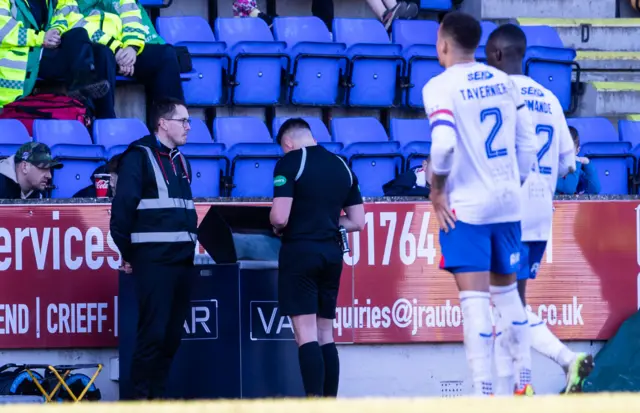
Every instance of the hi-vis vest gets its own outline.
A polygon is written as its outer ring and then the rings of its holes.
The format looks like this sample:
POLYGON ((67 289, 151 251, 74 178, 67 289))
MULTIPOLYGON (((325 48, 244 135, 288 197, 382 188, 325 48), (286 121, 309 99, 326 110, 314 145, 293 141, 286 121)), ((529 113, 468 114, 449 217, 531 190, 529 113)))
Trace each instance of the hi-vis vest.
POLYGON ((109 47, 114 53, 118 47, 135 46, 139 48, 138 55, 144 49, 146 37, 149 31, 143 20, 143 11, 138 5, 136 0, 114 0, 110 1, 104 0, 77 0, 81 11, 84 15, 85 27, 92 41, 109 47))
MULTIPOLYGON (((167 218, 166 223, 170 225, 172 217, 175 219, 176 210, 182 209, 187 210, 195 210, 195 206, 192 199, 173 198, 169 196, 169 192, 167 184, 164 178, 160 167, 151 149, 145 146, 137 146, 145 150, 153 170, 158 192, 158 198, 145 198, 141 199, 137 208, 138 212, 138 218, 135 225, 134 231, 131 235, 131 240, 132 244, 150 243, 171 243, 192 242, 195 244, 197 240, 197 234, 186 231, 177 231, 157 232, 157 227, 154 227, 154 223, 158 221, 159 215, 166 214, 167 218)), ((184 165, 186 165, 183 155, 180 153, 184 165)))
POLYGON ((45 32, 50 29, 57 29, 62 35, 71 28, 72 24, 82 18, 75 1, 67 0, 47 0, 48 9, 47 24, 44 28, 38 27, 27 0, 6 0, 0 2, 0 108, 12 102, 19 98, 31 94, 38 76, 40 59, 45 32))

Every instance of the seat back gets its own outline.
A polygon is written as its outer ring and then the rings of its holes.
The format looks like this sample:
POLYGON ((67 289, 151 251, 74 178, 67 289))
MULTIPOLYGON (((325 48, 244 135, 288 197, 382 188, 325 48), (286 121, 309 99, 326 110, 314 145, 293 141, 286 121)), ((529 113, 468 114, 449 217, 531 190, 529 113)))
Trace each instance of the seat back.
POLYGON ((523 69, 526 74, 554 93, 558 98, 564 110, 569 111, 572 106, 572 89, 571 91, 573 63, 576 56, 575 50, 564 47, 558 33, 552 28, 548 26, 521 26, 527 38, 527 50, 523 64, 523 69))
POLYGON ((227 117, 225 118, 215 118, 214 123, 214 138, 217 142, 225 144, 227 149, 226 154, 231 162, 230 174, 233 178, 234 186, 231 195, 235 197, 272 197, 273 185, 273 169, 282 152, 279 146, 274 143, 265 124, 259 118, 251 117, 227 117))
POLYGON ((99 119, 94 122, 93 129, 93 135, 95 143, 104 147, 108 151, 114 147, 118 147, 123 151, 130 143, 147 135, 150 133, 146 125, 138 119, 132 118, 120 118, 118 119, 99 119))
POLYGON ((603 142, 617 142, 620 140, 614 126, 607 118, 595 117, 586 117, 582 118, 567 118, 567 124, 574 127, 578 132, 581 147, 588 143, 603 142))
POLYGON ((377 19, 353 18, 336 18, 333 22, 333 35, 334 41, 346 44, 347 47, 360 43, 367 43, 390 44, 391 42, 389 37, 381 22, 377 19))
MULTIPOLYGON (((317 142, 322 143, 331 142, 332 140, 328 130, 326 126, 320 118, 310 117, 301 117, 309 124, 313 136, 317 142)), ((273 137, 275 139, 283 123, 291 117, 274 117, 272 125, 273 137)))
POLYGON ((3 158, 14 155, 20 146, 32 140, 24 124, 17 120, 13 119, 0 119, 0 129, 2 132, 0 135, 0 158, 3 158))
POLYGON ((272 33, 264 20, 257 18, 217 18, 214 25, 215 29, 215 36, 219 41, 224 41, 230 49, 239 42, 253 41, 258 42, 266 42, 274 40, 272 33))
POLYGON ((405 49, 412 45, 420 44, 425 45, 435 45, 437 40, 437 36, 439 25, 437 22, 428 20, 394 20, 392 27, 392 31, 391 35, 393 43, 400 44, 405 49))
POLYGON ((159 35, 169 44, 173 44, 181 42, 215 42, 216 40, 213 31, 206 19, 199 16, 178 16, 176 17, 158 17, 156 20, 156 27, 159 35))
POLYGON ((388 142, 389 140, 383 126, 376 118, 370 117, 345 117, 341 118, 333 118, 331 122, 331 127, 334 141, 341 143, 346 147, 354 143, 367 142, 388 142))
POLYGON ((327 27, 322 20, 314 16, 306 16, 302 17, 278 17, 274 19, 273 26, 273 34, 275 40, 286 42, 289 47, 300 42, 330 42, 331 38, 327 27))

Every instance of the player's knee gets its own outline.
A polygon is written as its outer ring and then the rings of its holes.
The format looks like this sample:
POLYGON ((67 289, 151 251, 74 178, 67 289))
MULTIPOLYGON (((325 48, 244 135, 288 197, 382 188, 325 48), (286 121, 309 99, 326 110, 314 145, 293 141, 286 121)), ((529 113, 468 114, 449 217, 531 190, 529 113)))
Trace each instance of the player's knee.
POLYGON ((317 319, 317 327, 318 341, 321 346, 330 343, 334 342, 333 331, 333 320, 328 319, 319 317, 317 319))
POLYGON ((316 318, 316 314, 308 314, 304 315, 292 316, 291 318, 294 330, 295 339, 298 345, 300 346, 313 341, 318 341, 318 336, 316 318))

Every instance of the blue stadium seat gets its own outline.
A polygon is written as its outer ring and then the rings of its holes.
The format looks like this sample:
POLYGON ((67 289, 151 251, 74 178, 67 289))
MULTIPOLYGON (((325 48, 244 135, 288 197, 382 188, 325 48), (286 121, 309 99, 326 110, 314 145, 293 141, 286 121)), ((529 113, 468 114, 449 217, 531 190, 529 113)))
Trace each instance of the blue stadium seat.
POLYGON ((348 67, 348 60, 344 53, 347 45, 331 42, 330 34, 325 24, 317 17, 312 17, 279 17, 274 19, 273 32, 276 40, 285 42, 289 46, 287 51, 293 63, 291 70, 291 83, 288 93, 289 102, 296 105, 306 105, 310 106, 325 105, 336 105, 340 103, 343 93, 342 83, 346 78, 348 67))
POLYGON ((213 141, 211 134, 205 123, 201 120, 196 118, 192 118, 191 129, 188 134, 187 143, 179 149, 189 161, 192 170, 191 183, 192 193, 195 198, 204 197, 216 197, 220 196, 220 186, 221 178, 227 174, 229 163, 227 159, 224 155, 224 145, 213 141))
MULTIPOLYGON (((318 144, 324 147, 331 152, 338 155, 342 149, 342 144, 333 141, 326 126, 321 119, 312 117, 303 117, 303 119, 309 123, 312 133, 318 144)), ((272 128, 274 140, 281 126, 290 117, 277 117, 273 119, 272 128)))
POLYGON ((224 144, 226 149, 225 154, 231 161, 231 165, 229 173, 233 180, 234 187, 231 191, 231 197, 273 197, 273 170, 277 161, 283 154, 279 145, 275 144, 265 124, 259 118, 251 117, 216 117, 214 121, 214 138, 216 142, 224 144))
POLYGON ((452 0, 420 0, 419 7, 420 5, 420 9, 434 11, 444 11, 451 10, 453 6, 452 4, 452 0))
POLYGON ((45 143, 51 148, 52 156, 64 164, 64 168, 53 171, 53 183, 56 187, 52 192, 52 198, 70 198, 78 191, 91 183, 91 177, 96 168, 106 161, 103 147, 92 143, 88 130, 82 123, 74 120, 35 120, 33 127, 33 141, 45 143))
POLYGON ((409 169, 415 166, 421 165, 422 161, 429 157, 431 145, 431 139, 429 121, 426 119, 391 119, 390 124, 390 140, 399 142, 401 146, 401 152, 406 160, 405 169, 409 169))
POLYGON ((613 124, 607 118, 568 118, 567 122, 569 126, 575 127, 580 137, 580 151, 579 156, 585 156, 589 158, 597 171, 601 186, 601 194, 623 195, 630 193, 631 187, 629 182, 631 173, 635 168, 636 161, 631 152, 631 142, 621 142, 613 124))
POLYGON ((376 19, 359 19, 337 18, 333 20, 333 31, 334 41, 346 44, 347 48, 346 54, 351 61, 351 67, 349 75, 349 86, 346 92, 345 105, 350 106, 373 107, 390 107, 399 105, 401 84, 399 75, 403 73, 405 64, 402 55, 402 47, 397 44, 392 44, 386 31, 380 21, 376 19))
POLYGON ((140 5, 144 7, 150 7, 164 8, 168 7, 172 4, 173 0, 169 0, 166 4, 164 0, 138 0, 140 5))
POLYGON ((20 121, 13 119, 0 119, 0 130, 2 130, 2 134, 0 134, 0 159, 15 155, 16 152, 22 144, 32 141, 26 128, 20 121))
POLYGON ((394 20, 392 27, 392 41, 396 44, 400 44, 403 48, 403 56, 407 63, 404 75, 408 80, 409 88, 403 91, 404 103, 407 107, 424 108, 422 93, 422 89, 431 78, 440 74, 445 69, 439 64, 436 48, 437 34, 439 25, 436 21, 422 20, 394 20))
POLYGON ((150 133, 146 125, 138 119, 130 118, 122 118, 120 119, 99 119, 94 122, 93 127, 93 135, 94 141, 97 145, 101 145, 105 150, 107 159, 111 159, 114 155, 124 152, 130 143, 147 135, 150 133))
POLYGON ((333 118, 331 127, 333 135, 335 141, 343 144, 344 148, 341 154, 347 158, 351 167, 358 178, 362 194, 366 196, 384 196, 382 187, 385 183, 395 178, 402 168, 404 161, 400 152, 400 144, 389 140, 383 127, 377 119, 372 117, 353 117, 351 118, 333 118))
POLYGON ((215 36, 227 44, 227 53, 232 62, 231 77, 231 104, 240 105, 271 105, 279 103, 282 96, 283 83, 282 78, 282 69, 288 74, 290 67, 290 59, 286 51, 287 43, 274 41, 272 33, 264 20, 257 18, 218 18, 215 22, 215 36))
POLYGON ((226 81, 224 71, 229 69, 229 59, 225 52, 226 46, 223 42, 217 42, 211 28, 206 20, 198 16, 187 16, 183 17, 157 17, 156 22, 158 33, 167 43, 187 47, 191 56, 193 68, 192 72, 187 75, 187 79, 182 84, 186 103, 191 106, 202 107, 219 105, 227 103, 226 81))
POLYGON ((482 21, 481 24, 482 32, 482 36, 478 47, 475 54, 476 60, 480 62, 486 63, 486 58, 485 47, 488 40, 489 36, 497 27, 495 23, 488 21, 482 21))
POLYGON ((527 38, 527 50, 523 64, 524 73, 529 76, 554 93, 558 98, 565 112, 573 112, 577 106, 572 94, 572 70, 574 66, 578 69, 577 82, 579 82, 579 67, 575 61, 576 51, 565 47, 556 31, 550 26, 521 26, 527 38))

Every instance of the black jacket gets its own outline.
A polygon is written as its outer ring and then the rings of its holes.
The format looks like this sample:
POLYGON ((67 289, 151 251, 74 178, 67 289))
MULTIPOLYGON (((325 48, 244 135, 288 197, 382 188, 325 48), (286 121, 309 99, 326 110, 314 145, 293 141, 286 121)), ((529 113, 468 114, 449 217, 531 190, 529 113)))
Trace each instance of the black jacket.
POLYGON ((118 189, 113 200, 110 224, 111 235, 121 253, 123 260, 130 263, 135 270, 136 266, 177 264, 192 265, 194 260, 197 225, 197 216, 193 203, 193 198, 190 185, 191 175, 190 165, 177 149, 170 150, 159 142, 154 135, 148 135, 132 143, 121 157, 118 169, 118 189))
POLYGON ((27 199, 39 199, 45 197, 40 191, 31 191, 26 197, 22 198, 22 192, 20 186, 17 182, 15 163, 15 159, 12 155, 0 161, 0 199, 10 199, 14 200, 27 199))

